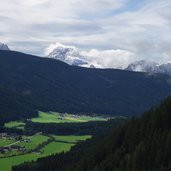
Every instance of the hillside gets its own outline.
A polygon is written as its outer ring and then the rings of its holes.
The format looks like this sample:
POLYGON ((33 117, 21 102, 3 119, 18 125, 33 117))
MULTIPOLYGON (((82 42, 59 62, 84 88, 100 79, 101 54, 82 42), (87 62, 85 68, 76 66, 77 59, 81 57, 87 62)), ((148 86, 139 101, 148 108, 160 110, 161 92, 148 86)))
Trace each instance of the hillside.
POLYGON ((107 136, 100 139, 94 138, 94 139, 84 143, 82 143, 74 148, 69 152, 65 154, 61 153, 61 154, 42 159, 39 159, 37 163, 27 164, 19 166, 14 168, 13 171, 23 171, 27 170, 32 171, 50 171, 68 171, 72 170, 77 171, 109 171, 113 170, 118 171, 170 171, 171 169, 171 105, 171 98, 168 98, 158 107, 150 110, 149 112, 145 113, 143 117, 138 119, 133 119, 124 125, 114 129, 110 136, 107 136))
POLYGON ((36 110, 47 111, 67 112, 76 113, 88 113, 120 115, 136 115, 147 110, 152 106, 159 103, 162 99, 171 93, 171 77, 164 75, 160 75, 154 74, 150 75, 146 73, 138 73, 126 71, 107 69, 92 69, 70 66, 60 61, 46 58, 41 58, 17 52, 9 51, 0 51, 0 105, 1 105, 0 112, 1 117, 5 116, 6 120, 13 118, 26 118, 26 117, 37 114, 36 110))

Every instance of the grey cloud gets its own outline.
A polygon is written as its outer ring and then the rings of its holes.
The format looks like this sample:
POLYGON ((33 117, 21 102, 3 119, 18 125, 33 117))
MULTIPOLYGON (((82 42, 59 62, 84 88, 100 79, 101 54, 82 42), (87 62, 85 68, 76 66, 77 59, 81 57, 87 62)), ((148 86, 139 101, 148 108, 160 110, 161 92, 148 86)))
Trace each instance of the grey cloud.
POLYGON ((3 21, 9 21, 10 19, 10 18, 6 16, 0 15, 0 19, 1 23, 3 21))
POLYGON ((95 25, 91 23, 80 23, 82 22, 74 23, 67 23, 57 22, 53 22, 51 23, 39 24, 35 24, 28 27, 32 30, 34 30, 38 32, 43 32, 51 34, 55 34, 54 33, 62 35, 81 34, 92 34, 101 33, 103 32, 103 28, 97 25, 95 25))
POLYGON ((135 54, 136 59, 149 59, 161 62, 171 61, 171 53, 170 49, 171 39, 171 9, 171 0, 141 0, 144 1, 137 9, 131 10, 130 5, 136 1, 134 0, 86 0, 64 0, 60 1, 52 0, 24 0, 20 1, 16 0, 11 1, 7 0, 2 2, 1 1, 0 12, 0 41, 4 41, 10 45, 15 49, 29 53, 36 54, 42 54, 45 47, 46 47, 51 43, 58 42, 76 46, 84 50, 84 49, 88 50, 93 48, 101 50, 110 49, 119 49, 128 51, 135 54), (109 15, 102 15, 107 13, 109 15))
POLYGON ((24 52, 29 54, 33 51, 34 51, 34 55, 43 56, 42 48, 43 49, 45 49, 47 46, 49 42, 42 44, 42 42, 38 41, 29 41, 25 40, 27 41, 15 41, 9 42, 11 43, 9 45, 10 49, 17 51, 24 52))

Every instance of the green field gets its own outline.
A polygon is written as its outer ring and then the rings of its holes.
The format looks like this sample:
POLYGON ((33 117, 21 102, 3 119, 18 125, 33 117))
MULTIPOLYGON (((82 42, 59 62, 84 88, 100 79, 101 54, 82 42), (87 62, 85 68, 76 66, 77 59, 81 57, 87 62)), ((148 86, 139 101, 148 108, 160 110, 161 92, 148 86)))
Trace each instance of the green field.
MULTIPOLYGON (((89 138, 91 138, 91 136, 52 136, 56 139, 54 141, 50 143, 46 146, 41 149, 42 153, 40 154, 34 153, 34 152, 17 156, 5 158, 0 158, 0 171, 11 171, 11 167, 14 165, 16 165, 29 161, 35 160, 41 157, 47 156, 56 153, 65 152, 70 150, 70 149, 74 144, 75 143, 81 140, 85 140, 89 138)), ((26 147, 28 149, 32 149, 36 147, 39 144, 46 141, 49 137, 42 135, 35 135, 30 137, 25 137, 23 138, 28 138, 32 141, 30 142, 20 142, 16 144, 18 145, 22 145, 26 147)), ((2 143, 1 141, 0 143, 2 143)))
POLYGON ((0 137, 0 147, 3 147, 13 143, 15 142, 13 140, 5 139, 1 139, 0 137))
MULTIPOLYGON (((63 116, 60 114, 56 112, 41 112, 40 110, 39 115, 39 117, 33 118, 31 120, 32 122, 43 123, 77 123, 81 122, 98 121, 107 121, 107 118, 106 118, 99 116, 93 116, 81 115, 67 114, 63 114, 63 116)), ((11 128, 24 129, 25 125, 25 123, 21 121, 13 121, 5 123, 5 127, 7 128, 11 128)))
POLYGON ((7 128, 11 128, 24 129, 25 123, 21 121, 10 121, 12 122, 5 123, 5 127, 7 128))
POLYGON ((32 118, 31 120, 32 122, 45 123, 64 123, 81 122, 98 121, 106 121, 108 120, 104 118, 99 116, 99 117, 94 116, 94 117, 87 116, 83 115, 77 116, 79 115, 68 114, 64 114, 62 117, 59 113, 53 112, 46 113, 44 112, 39 112, 39 117, 36 118, 32 118))
MULTIPOLYGON (((65 152, 70 150, 72 146, 74 146, 77 142, 92 138, 88 135, 82 136, 73 136, 75 135, 67 136, 62 136, 54 135, 48 136, 38 133, 36 134, 28 137, 26 136, 22 136, 22 141, 18 141, 16 142, 13 140, 4 139, 0 139, 0 146, 6 146, 12 144, 13 146, 13 143, 18 146, 25 147, 26 149, 25 155, 21 153, 23 152, 17 151, 11 152, 11 154, 17 154, 16 156, 12 156, 7 158, 0 158, 0 171, 11 171, 11 166, 16 165, 26 162, 38 159, 38 158, 47 156, 56 153, 65 152), (52 140, 46 145, 41 148, 40 151, 32 152, 29 150, 34 150, 41 144, 45 142, 47 142, 48 139, 52 140), (26 143, 25 140, 30 140, 26 143), (17 155, 20 154, 22 155, 17 155)), ((107 121, 107 119, 100 117, 93 116, 93 117, 82 115, 80 116, 72 114, 61 114, 54 112, 49 112, 47 113, 43 112, 39 112, 39 117, 30 119, 32 122, 45 123, 76 123, 80 122, 99 121, 107 121)), ((25 123, 21 121, 13 121, 11 122, 5 123, 5 127, 10 128, 24 129, 25 123)))
POLYGON ((43 148, 43 156, 46 156, 52 154, 58 153, 64 151, 65 152, 70 150, 70 149, 74 144, 65 143, 57 142, 53 142, 51 143, 47 146, 43 148))
POLYGON ((92 137, 88 135, 82 136, 74 136, 70 135, 72 136, 52 136, 54 137, 56 141, 65 141, 71 143, 76 143, 77 142, 86 140, 91 138, 92 137))
POLYGON ((11 167, 14 165, 18 165, 25 162, 26 161, 31 161, 35 160, 34 161, 39 158, 42 157, 55 153, 58 153, 64 151, 69 151, 72 145, 72 144, 59 143, 55 142, 48 145, 48 146, 44 148, 44 152, 43 154, 39 154, 33 153, 17 156, 13 157, 5 158, 0 159, 0 171, 11 171, 11 167))
POLYGON ((24 137, 30 140, 32 142, 20 142, 15 145, 23 146, 27 149, 30 150, 31 149, 35 149, 38 145, 43 143, 43 142, 47 141, 49 137, 42 135, 36 134, 38 135, 34 135, 30 137, 24 137))

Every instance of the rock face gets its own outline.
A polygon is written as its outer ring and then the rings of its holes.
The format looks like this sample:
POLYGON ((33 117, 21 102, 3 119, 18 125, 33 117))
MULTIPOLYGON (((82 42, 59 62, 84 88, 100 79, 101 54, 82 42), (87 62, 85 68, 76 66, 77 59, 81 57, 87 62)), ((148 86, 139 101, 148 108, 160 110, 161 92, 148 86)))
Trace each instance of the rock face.
POLYGON ((0 50, 10 50, 6 44, 0 43, 0 50))
POLYGON ((141 72, 156 73, 161 73, 171 75, 171 63, 163 64, 160 65, 160 64, 153 62, 149 62, 144 60, 140 60, 142 61, 139 61, 129 64, 127 68, 125 70, 133 71, 137 72, 141 72))

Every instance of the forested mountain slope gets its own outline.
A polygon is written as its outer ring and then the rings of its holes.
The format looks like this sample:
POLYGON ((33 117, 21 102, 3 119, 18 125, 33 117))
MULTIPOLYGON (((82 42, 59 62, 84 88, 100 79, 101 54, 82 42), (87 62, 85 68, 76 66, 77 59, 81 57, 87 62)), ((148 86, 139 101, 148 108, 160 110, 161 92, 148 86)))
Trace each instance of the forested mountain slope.
POLYGON ((152 75, 145 73, 138 73, 126 71, 107 69, 92 69, 70 66, 60 61, 46 58, 41 58, 17 52, 9 51, 0 51, 0 118, 5 116, 6 120, 11 119, 10 117, 15 118, 28 117, 28 115, 36 115, 36 110, 78 113, 88 113, 120 115, 132 115, 139 114, 154 105, 159 103, 162 99, 171 93, 171 77, 164 75, 152 75))

